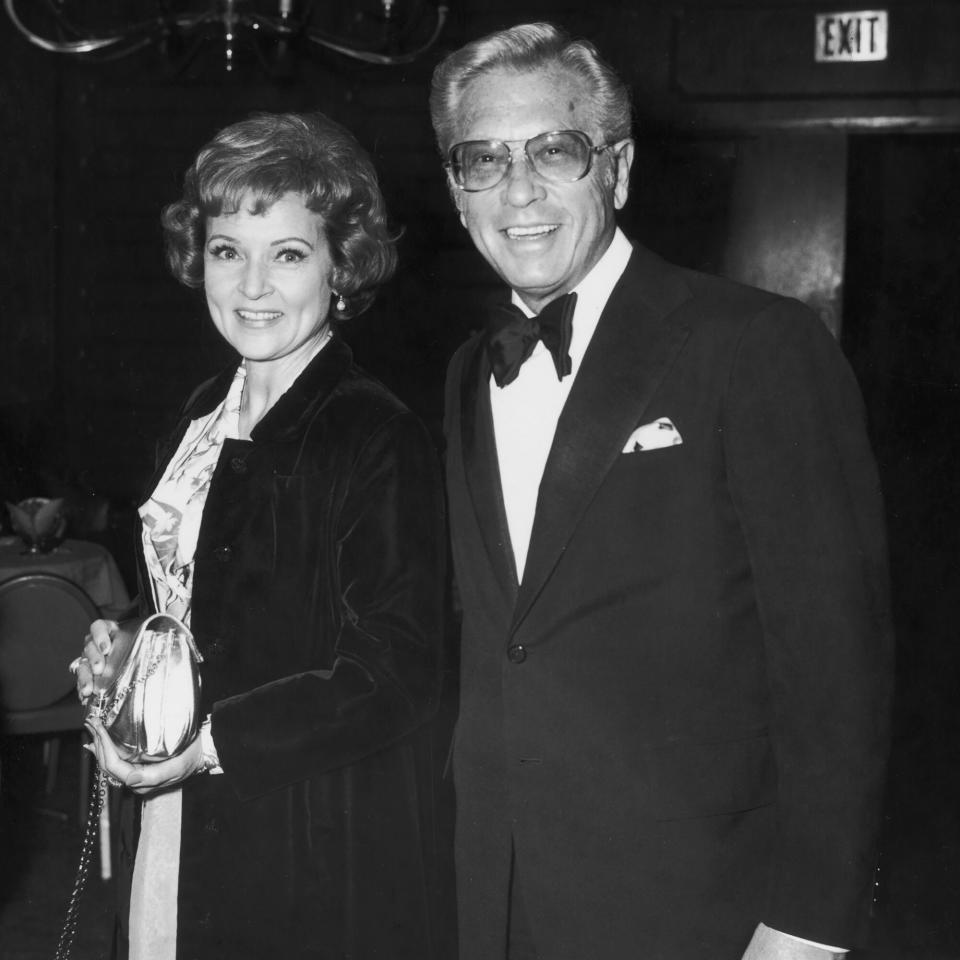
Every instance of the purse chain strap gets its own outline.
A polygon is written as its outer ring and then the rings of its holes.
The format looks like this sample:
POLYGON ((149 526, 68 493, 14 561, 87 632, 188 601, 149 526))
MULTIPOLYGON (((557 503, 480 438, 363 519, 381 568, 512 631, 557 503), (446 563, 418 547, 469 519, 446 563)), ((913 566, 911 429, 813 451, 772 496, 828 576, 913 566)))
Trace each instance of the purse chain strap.
MULTIPOLYGON (((86 885, 102 809, 106 800, 107 790, 106 774, 98 767, 94 778, 88 807, 87 820, 81 847, 80 861, 55 955, 54 960, 70 960, 73 945, 78 927, 80 905, 86 885)), ((161 651, 155 653, 146 671, 129 684, 119 689, 113 699, 114 704, 122 704, 131 689, 145 683, 158 669, 176 631, 169 630, 159 635, 165 641, 159 645, 161 651)), ((104 707, 104 697, 102 693, 95 709, 103 722, 107 723, 106 714, 111 712, 104 707)))
POLYGON ((86 827, 82 842, 80 860, 73 889, 69 902, 55 955, 55 960, 70 960, 71 953, 79 922, 79 908, 86 885, 102 809, 106 800, 107 788, 106 776, 103 770, 98 767, 93 782, 88 808, 86 827))

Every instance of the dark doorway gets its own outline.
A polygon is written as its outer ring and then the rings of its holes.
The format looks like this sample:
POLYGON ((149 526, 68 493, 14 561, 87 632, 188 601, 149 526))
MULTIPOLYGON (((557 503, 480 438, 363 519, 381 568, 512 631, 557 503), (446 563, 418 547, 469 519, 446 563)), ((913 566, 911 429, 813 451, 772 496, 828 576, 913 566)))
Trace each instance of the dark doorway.
POLYGON ((877 905, 878 935, 883 956, 952 957, 960 955, 960 698, 960 310, 960 135, 954 134, 852 136, 849 151, 848 225, 843 344, 859 378, 866 400, 887 504, 898 659, 894 739, 877 905))

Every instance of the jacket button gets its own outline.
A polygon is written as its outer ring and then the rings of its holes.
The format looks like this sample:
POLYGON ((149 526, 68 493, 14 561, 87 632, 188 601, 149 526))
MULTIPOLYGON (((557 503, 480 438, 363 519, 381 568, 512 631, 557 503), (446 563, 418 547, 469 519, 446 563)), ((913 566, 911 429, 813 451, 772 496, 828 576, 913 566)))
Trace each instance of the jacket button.
POLYGON ((241 475, 247 473, 248 467, 246 460, 242 457, 236 456, 231 459, 230 464, 231 468, 235 474, 241 475))
POLYGON ((523 663, 527 657, 527 652, 525 648, 522 644, 508 646, 507 652, 507 656, 510 661, 515 664, 523 663))
POLYGON ((230 561, 232 557, 232 549, 228 544, 214 549, 213 554, 216 560, 222 563, 225 563, 230 561))

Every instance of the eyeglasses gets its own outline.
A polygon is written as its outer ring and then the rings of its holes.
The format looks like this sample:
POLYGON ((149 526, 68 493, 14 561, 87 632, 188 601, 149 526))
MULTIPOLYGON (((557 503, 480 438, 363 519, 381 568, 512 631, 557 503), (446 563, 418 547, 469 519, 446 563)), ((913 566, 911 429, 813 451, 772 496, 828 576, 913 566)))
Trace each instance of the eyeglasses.
MULTIPOLYGON (((585 133, 574 130, 561 130, 543 133, 529 139, 522 144, 522 154, 535 172, 546 180, 554 182, 572 182, 585 178, 591 167, 593 157, 614 144, 607 143, 596 147, 585 133)), ((510 141, 518 145, 513 147, 500 140, 463 141, 450 148, 444 168, 449 170, 457 187, 468 192, 479 192, 496 186, 506 177, 515 156, 521 149, 518 141, 510 141)))

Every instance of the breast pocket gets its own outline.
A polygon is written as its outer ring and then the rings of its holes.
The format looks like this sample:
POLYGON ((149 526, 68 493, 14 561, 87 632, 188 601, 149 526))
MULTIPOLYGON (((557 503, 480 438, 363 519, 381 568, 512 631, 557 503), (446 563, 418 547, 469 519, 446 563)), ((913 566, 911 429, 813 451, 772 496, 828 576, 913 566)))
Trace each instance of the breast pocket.
POLYGON ((676 445, 622 453, 618 465, 633 469, 642 469, 660 461, 680 463, 686 459, 686 452, 683 445, 676 445))
POLYGON ((630 453, 621 453, 614 462, 604 482, 606 491, 621 503, 632 506, 641 503, 658 503, 669 509, 683 505, 689 491, 696 488, 698 467, 694 460, 692 448, 685 445, 676 445, 630 453))

